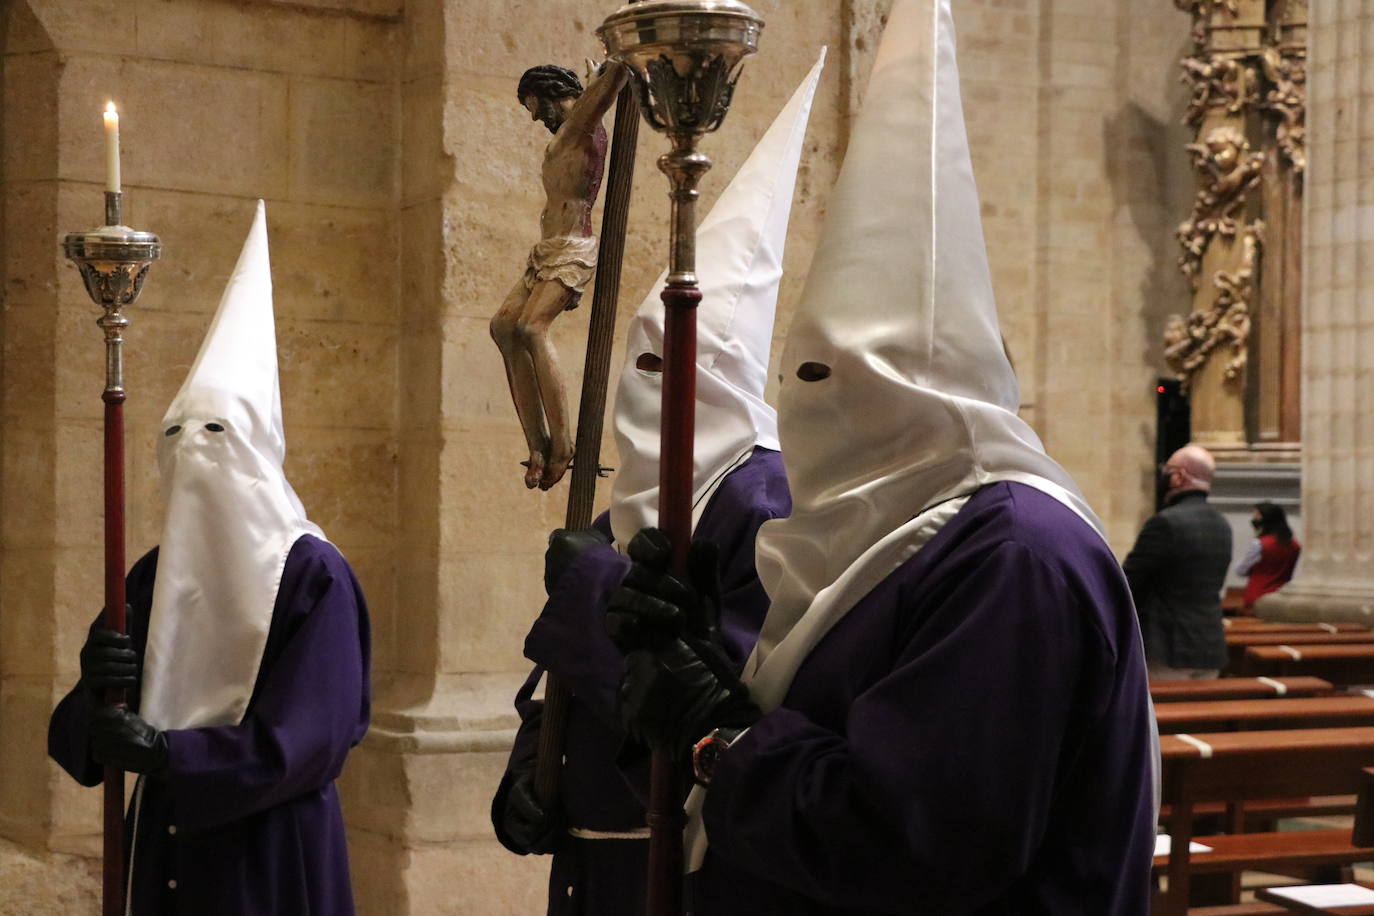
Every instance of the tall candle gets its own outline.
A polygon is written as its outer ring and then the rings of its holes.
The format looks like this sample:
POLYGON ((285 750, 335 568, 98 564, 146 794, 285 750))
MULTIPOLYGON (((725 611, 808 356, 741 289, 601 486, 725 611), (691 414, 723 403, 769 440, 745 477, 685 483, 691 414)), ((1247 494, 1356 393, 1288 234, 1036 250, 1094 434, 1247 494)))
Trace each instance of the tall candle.
POLYGON ((107 104, 104 114, 106 165, 106 190, 113 192, 119 192, 121 188, 120 157, 119 150, 119 117, 115 104, 111 100, 107 104))

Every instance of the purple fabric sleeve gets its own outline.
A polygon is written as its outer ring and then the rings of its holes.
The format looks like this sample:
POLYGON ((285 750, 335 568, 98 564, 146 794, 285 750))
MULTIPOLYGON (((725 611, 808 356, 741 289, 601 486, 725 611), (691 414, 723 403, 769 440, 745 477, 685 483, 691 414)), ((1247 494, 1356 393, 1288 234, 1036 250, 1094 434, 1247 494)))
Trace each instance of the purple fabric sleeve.
POLYGON ((365 619, 358 590, 341 557, 334 553, 338 567, 320 572, 320 586, 306 591, 298 598, 305 605, 290 612, 299 621, 270 670, 259 681, 251 708, 240 725, 168 730, 169 764, 161 776, 175 800, 179 825, 193 832, 235 821, 327 785, 338 776, 349 748, 361 739, 367 724, 367 661, 359 622, 365 619))
MULTIPOLYGON (((849 911, 901 912, 917 898, 929 912, 970 912, 999 895, 1027 866, 1045 830, 1063 745, 1089 642, 1100 650, 1102 640, 1073 608, 1073 597, 1060 578, 1020 544, 1008 543, 969 567, 938 608, 913 634, 892 634, 891 668, 853 701, 844 735, 784 706, 765 716, 724 755, 703 810, 712 855, 815 900, 849 911)), ((849 646, 837 627, 828 641, 840 651, 833 657, 815 652, 803 667, 810 682, 824 681, 824 665, 866 657, 885 665, 884 652, 849 646)), ((903 593, 894 576, 865 600, 901 601, 903 593)))

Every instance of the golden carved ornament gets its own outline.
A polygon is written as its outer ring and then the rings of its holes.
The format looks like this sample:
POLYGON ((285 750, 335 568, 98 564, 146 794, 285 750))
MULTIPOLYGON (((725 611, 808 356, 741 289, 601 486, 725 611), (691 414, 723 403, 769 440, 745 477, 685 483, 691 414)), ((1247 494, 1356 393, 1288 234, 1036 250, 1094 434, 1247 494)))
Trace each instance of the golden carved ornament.
POLYGON ((1264 109, 1279 118, 1276 137, 1280 152, 1295 172, 1301 175, 1305 170, 1305 106, 1306 54, 1302 49, 1290 49, 1283 52, 1271 47, 1264 50, 1261 60, 1265 75, 1272 87, 1266 94, 1263 103, 1264 109))
POLYGON ((1259 101, 1255 70, 1233 57, 1200 54, 1182 59, 1180 80, 1189 86, 1192 93, 1183 122, 1195 127, 1200 126, 1210 111, 1223 108, 1228 114, 1239 114, 1248 105, 1259 101))
POLYGON ((1235 126, 1223 125, 1209 130, 1200 143, 1189 144, 1186 148, 1204 179, 1203 186, 1196 192, 1192 214, 1177 228, 1176 235, 1184 251, 1179 260, 1180 267, 1196 286, 1204 253, 1214 237, 1234 238, 1239 228, 1238 216, 1245 205, 1248 192, 1259 184, 1264 162, 1263 154, 1252 151, 1243 134, 1235 126))
POLYGON ((1248 363, 1248 341, 1251 330, 1251 304, 1258 253, 1262 243, 1263 223, 1257 220, 1245 232, 1238 267, 1232 271, 1218 270, 1212 280, 1218 294, 1209 309, 1194 311, 1186 316, 1176 314, 1169 316, 1164 333, 1166 363, 1179 377, 1186 392, 1196 375, 1215 350, 1228 349, 1230 357, 1224 371, 1225 380, 1233 382, 1240 380, 1248 363))

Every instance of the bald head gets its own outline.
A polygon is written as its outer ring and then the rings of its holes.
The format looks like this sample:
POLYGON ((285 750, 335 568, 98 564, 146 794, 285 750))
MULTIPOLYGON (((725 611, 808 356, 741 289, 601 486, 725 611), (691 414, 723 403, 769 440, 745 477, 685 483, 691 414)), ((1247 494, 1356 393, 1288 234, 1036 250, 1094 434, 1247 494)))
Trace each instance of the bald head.
POLYGON ((1196 445, 1187 445, 1173 453, 1165 465, 1165 471, 1169 479, 1169 493, 1173 494, 1189 490, 1210 491, 1215 474, 1215 459, 1206 449, 1196 445))

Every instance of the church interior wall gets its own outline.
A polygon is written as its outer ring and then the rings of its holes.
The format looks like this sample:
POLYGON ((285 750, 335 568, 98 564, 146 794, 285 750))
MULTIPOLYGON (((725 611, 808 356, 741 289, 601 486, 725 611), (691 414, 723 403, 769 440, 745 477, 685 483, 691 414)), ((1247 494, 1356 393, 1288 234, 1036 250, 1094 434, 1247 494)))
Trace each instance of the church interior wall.
MULTIPOLYGON (((98 803, 43 757, 47 713, 76 677, 77 650, 100 600, 100 340, 94 310, 56 240, 100 217, 100 107, 112 96, 123 110, 127 223, 162 235, 165 255, 153 268, 128 330, 129 561, 154 544, 161 528, 154 446, 159 420, 195 354, 258 197, 268 200, 290 474, 308 509, 354 564, 368 596, 374 629, 374 730, 351 758, 342 783, 361 913, 532 913, 543 890, 544 862, 509 856, 492 840, 485 810, 511 739, 510 698, 525 672, 520 643, 543 598, 539 575, 546 532, 562 523, 567 489, 527 492, 520 483, 523 443, 486 321, 523 270, 542 204, 536 172, 546 135, 515 102, 514 84, 525 67, 549 61, 576 67, 599 50, 592 31, 610 7, 587 0, 309 0, 289 3, 218 0, 14 0, 6 7, 3 74, 4 356, 0 435, 0 735, 0 836, 32 853, 95 854, 98 803)), ((1176 125, 1184 100, 1173 69, 1189 23, 1172 5, 1078 0, 955 0, 966 110, 1003 330, 1022 380, 1024 411, 1106 520, 1115 546, 1124 549, 1151 505, 1153 380, 1163 315, 1185 302, 1170 235, 1192 192, 1176 125)), ((756 0, 769 25, 724 128, 702 145, 716 163, 703 182, 704 214, 824 45, 830 48, 798 184, 777 325, 774 367, 809 265, 888 0, 756 0)), ((618 326, 651 290, 667 249, 667 183, 654 164, 665 142, 641 130, 618 326)), ((574 397, 580 382, 587 305, 560 318, 552 332, 574 397)), ((609 423, 601 463, 616 464, 609 423)))

